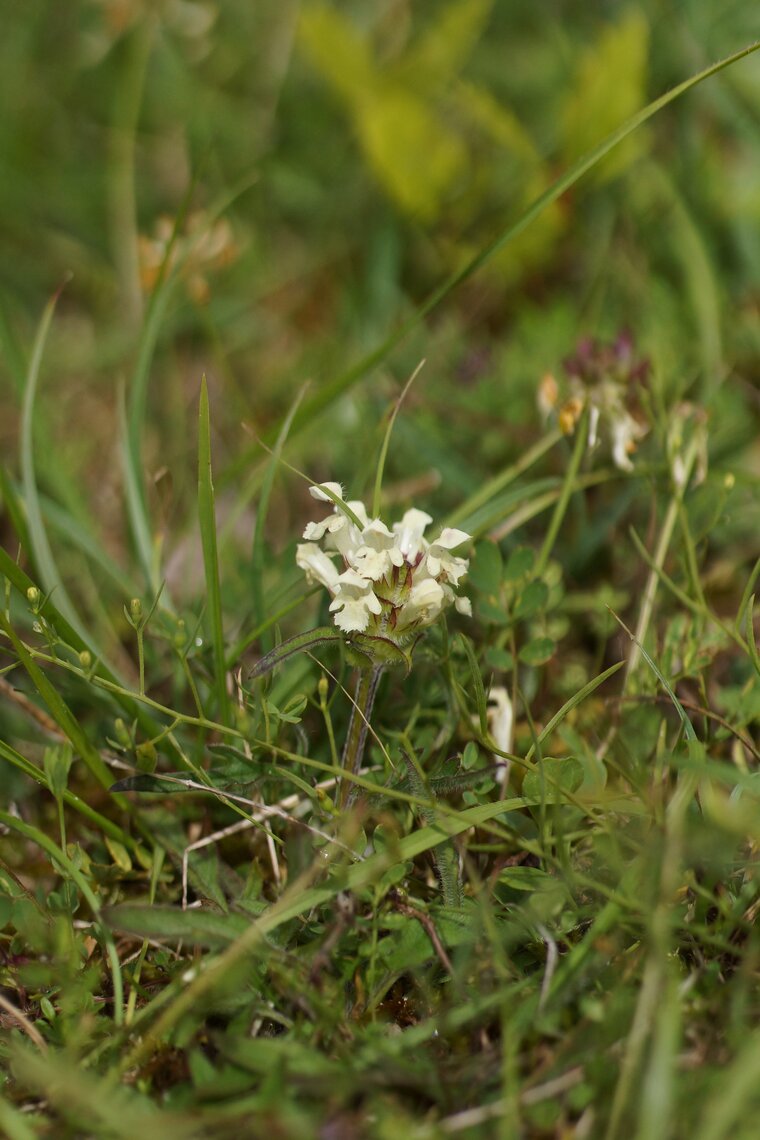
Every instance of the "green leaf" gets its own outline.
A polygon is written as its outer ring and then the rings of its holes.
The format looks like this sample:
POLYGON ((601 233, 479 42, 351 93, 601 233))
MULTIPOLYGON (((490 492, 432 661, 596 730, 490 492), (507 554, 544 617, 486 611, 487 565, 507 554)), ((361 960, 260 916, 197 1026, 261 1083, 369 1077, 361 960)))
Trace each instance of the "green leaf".
POLYGON ((493 669, 503 671, 510 671, 514 666, 514 658, 511 652, 505 649, 491 645, 486 651, 484 658, 486 665, 493 669))
POLYGON ((760 676, 760 654, 757 646, 754 629, 754 612, 755 594, 750 597, 747 609, 747 642, 751 660, 757 674, 760 676))
POLYGON ((481 622, 504 627, 514 624, 508 612, 502 607, 480 599, 477 602, 477 615, 481 622))
POLYGON ((535 666, 539 666, 547 662, 554 655, 556 648, 556 644, 553 639, 545 636, 541 636, 533 639, 523 646, 518 655, 520 660, 527 665, 535 666))
POLYGON ((61 799, 67 787, 69 773, 73 757, 70 743, 60 744, 45 749, 43 760, 45 772, 48 778, 48 784, 52 793, 56 799, 61 799))
POLYGON ((174 941, 181 940, 193 945, 216 947, 228 945, 247 929, 251 919, 235 914, 219 914, 211 910, 201 909, 183 910, 176 907, 157 905, 120 904, 103 908, 102 919, 114 930, 146 938, 158 938, 174 941))
MULTIPOLYGON (((353 633, 347 636, 347 645, 353 651, 357 652, 368 662, 386 667, 402 667, 408 673, 411 667, 411 650, 402 648, 388 638, 375 635, 368 635, 360 633, 353 633)), ((362 659, 359 663, 361 667, 365 667, 365 663, 362 659)))
POLYGON ((530 892, 539 890, 548 885, 556 886, 557 880, 542 869, 518 866, 506 868, 499 873, 499 882, 515 890, 530 892))
POLYGON ((479 667, 472 643, 464 634, 460 634, 460 641, 464 648, 467 656, 474 687, 477 712, 482 735, 486 736, 488 731, 487 720, 487 699, 479 667))
POLYGON ((484 594, 493 596, 497 596, 501 585, 503 568, 501 551, 496 543, 486 539, 477 544, 468 572, 468 581, 484 594))
POLYGON ((445 199, 467 168, 467 148, 459 134, 421 98, 412 91, 395 85, 384 85, 377 90, 372 99, 360 101, 352 107, 358 135, 371 167, 389 195, 404 211, 428 223, 433 222, 439 217, 445 199))
MULTIPOLYGON (((596 42, 588 46, 579 57, 574 87, 564 102, 561 120, 565 156, 571 160, 593 147, 600 135, 614 130, 640 107, 645 97, 648 54, 649 26, 646 15, 632 7, 627 10, 616 24, 604 27, 596 42)), ((646 136, 641 132, 618 148, 617 153, 597 165, 594 174, 597 179, 609 177, 618 173, 640 154, 646 145, 646 136)))
POLYGON ((548 585, 541 579, 536 579, 529 583, 518 599, 515 609, 515 617, 519 619, 529 619, 544 611, 549 595, 548 585))
POLYGON ((512 582, 516 581, 530 574, 533 568, 535 561, 535 552, 529 547, 522 546, 516 548, 511 552, 505 568, 503 577, 505 581, 512 582))
POLYGON ((115 840, 106 836, 105 841, 106 846, 114 862, 118 868, 128 874, 132 869, 132 862, 128 852, 122 844, 115 840))
POLYGON ((444 7, 440 5, 434 21, 421 36, 419 42, 408 50, 402 62, 403 71, 422 90, 441 85, 447 87, 466 64, 483 32, 494 0, 454 0, 444 7))
POLYGON ((473 741, 468 741, 462 753, 461 760, 461 766, 467 773, 478 763, 480 754, 477 744, 473 741))
POLYGON ((376 81, 376 69, 365 38, 356 31, 347 16, 333 6, 322 3, 312 3, 301 14, 299 29, 300 40, 314 65, 342 98, 351 104, 371 92, 376 81))
POLYGON ((33 433, 35 399, 42 359, 58 296, 57 292, 45 308, 37 333, 26 379, 22 412, 20 445, 22 481, 29 539, 33 556, 40 580, 46 592, 55 594, 56 607, 82 638, 87 637, 83 625, 65 588, 50 546, 42 515, 35 471, 33 433))
POLYGON ((584 775, 582 764, 574 757, 565 758, 548 758, 539 761, 536 769, 526 772, 523 781, 523 793, 528 797, 544 800, 547 794, 555 798, 560 798, 563 791, 572 793, 578 789, 583 781, 584 775))
POLYGON ((248 674, 248 681, 256 679, 267 674, 294 654, 305 652, 325 643, 342 641, 343 637, 339 631, 333 627, 318 627, 318 628, 290 638, 283 642, 261 658, 252 668, 248 674))
POLYGON ((244 763, 238 762, 227 765, 223 768, 212 768, 204 771, 204 777, 209 783, 204 784, 188 775, 185 771, 166 773, 141 773, 126 777, 113 784, 110 789, 111 792, 132 792, 168 795, 188 793, 201 794, 210 794, 235 788, 248 789, 261 775, 260 769, 251 762, 244 763))

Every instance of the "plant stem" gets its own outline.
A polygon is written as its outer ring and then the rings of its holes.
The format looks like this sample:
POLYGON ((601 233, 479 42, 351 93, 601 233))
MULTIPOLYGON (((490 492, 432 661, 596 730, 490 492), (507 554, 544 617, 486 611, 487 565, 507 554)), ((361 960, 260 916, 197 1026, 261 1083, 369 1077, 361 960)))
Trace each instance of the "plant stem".
POLYGON ((585 407, 575 430, 575 444, 560 495, 554 510, 544 542, 535 567, 535 577, 540 577, 545 570, 561 525, 571 496, 576 487, 576 479, 587 444, 588 420, 588 407, 585 407))
POLYGON ((351 806, 356 796, 356 785, 345 775, 355 775, 359 772, 363 758, 372 710, 379 681, 383 666, 375 665, 370 668, 359 670, 349 726, 341 761, 344 776, 341 781, 338 796, 338 807, 343 808, 351 806))
POLYGON ((662 524, 650 571, 644 591, 636 628, 628 659, 623 684, 624 692, 641 659, 641 648, 647 633, 653 610, 660 572, 663 568, 675 525, 681 510, 684 492, 689 483, 696 458, 696 445, 693 440, 684 454, 684 475, 681 485, 675 487, 662 524))

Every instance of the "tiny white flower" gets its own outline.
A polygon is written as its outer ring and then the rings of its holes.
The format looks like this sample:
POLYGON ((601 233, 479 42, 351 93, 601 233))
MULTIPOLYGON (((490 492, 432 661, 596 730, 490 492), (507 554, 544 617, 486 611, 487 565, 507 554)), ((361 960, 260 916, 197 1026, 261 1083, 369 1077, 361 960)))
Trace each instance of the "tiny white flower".
POLYGON ((308 582, 318 582, 333 593, 337 584, 339 575, 335 565, 316 543, 310 542, 297 545, 296 560, 298 566, 305 571, 308 582))
POLYGON ((343 490, 341 485, 336 482, 326 482, 319 485, 313 485, 309 487, 309 492, 312 497, 319 501, 332 503, 333 499, 329 495, 325 494, 324 488, 330 491, 338 498, 343 500, 343 490))
POLYGON ((365 577, 375 581, 384 578, 393 565, 400 566, 403 562, 403 557, 397 547, 395 535, 378 519, 373 519, 361 532, 361 546, 349 555, 349 563, 365 577))
POLYGON ((398 547, 405 560, 412 564, 426 544, 423 535, 425 529, 432 521, 432 517, 420 510, 413 508, 405 512, 400 523, 393 524, 393 532, 398 536, 398 547))
POLYGON ((368 599, 378 600, 371 594, 355 598, 346 597, 341 594, 330 604, 330 611, 335 613, 335 623, 339 629, 346 633, 366 631, 369 621, 371 611, 368 599))
POLYGON ((398 622, 398 628, 404 628, 414 623, 421 623, 428 624, 432 623, 441 611, 444 601, 444 588, 433 578, 424 578, 420 581, 415 581, 411 589, 407 600, 401 609, 398 622))
POLYGON ((468 567, 468 560, 453 556, 449 552, 470 538, 466 532, 452 528, 445 528, 438 539, 429 547, 426 557, 427 568, 432 576, 437 578, 441 573, 450 582, 456 585, 468 567))
POLYGON ((612 423, 611 427, 612 441, 612 455, 614 464, 621 470, 628 471, 633 471, 633 464, 630 458, 631 453, 635 450, 637 441, 645 433, 645 429, 627 412, 622 412, 612 423))
MULTIPOLYGON (((513 709, 509 694, 504 686, 492 686, 489 692, 487 710, 487 720, 490 734, 494 744, 501 752, 512 752, 513 709)), ((509 775, 510 762, 502 757, 494 754, 494 759, 499 766, 496 778, 499 783, 505 784, 509 775)))
POLYGON ((384 578, 390 568, 391 564, 388 551, 377 550, 367 546, 363 546, 353 553, 350 560, 352 566, 364 577, 373 581, 378 581, 384 578))
POLYGON ((372 583, 350 568, 338 577, 336 591, 336 595, 329 608, 336 614, 335 621, 339 628, 346 632, 363 632, 367 627, 371 614, 380 614, 383 605, 371 589, 372 583))
POLYGON ((336 531, 344 527, 347 523, 347 519, 341 514, 329 516, 318 522, 309 522, 303 532, 303 538, 309 541, 318 542, 328 533, 332 534, 336 531))
MULTIPOLYGON (((363 528, 369 527, 370 523, 366 508, 363 502, 356 500, 351 500, 346 503, 347 506, 357 518, 363 528)), ((339 508, 334 507, 335 511, 339 508)))
POLYGON ((598 437, 598 429, 601 412, 600 408, 597 403, 592 403, 589 409, 588 433, 587 442, 589 449, 593 449, 596 445, 598 437))

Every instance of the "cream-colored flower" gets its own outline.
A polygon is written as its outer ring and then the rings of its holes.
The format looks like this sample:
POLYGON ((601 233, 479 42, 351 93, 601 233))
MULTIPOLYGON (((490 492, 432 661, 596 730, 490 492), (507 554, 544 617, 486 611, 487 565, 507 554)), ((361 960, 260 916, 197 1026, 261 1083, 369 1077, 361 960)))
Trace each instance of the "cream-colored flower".
POLYGON ((331 591, 336 587, 339 577, 338 572, 333 562, 320 548, 316 543, 310 542, 297 545, 296 560, 298 566, 305 571, 308 581, 320 583, 331 591))
MULTIPOLYGON (((488 701, 486 714, 489 730, 493 743, 500 752, 508 753, 512 751, 513 715, 512 703, 506 688, 502 686, 492 686, 488 695, 488 701)), ((496 779, 500 784, 505 784, 508 778, 510 767, 510 761, 499 755, 494 753, 494 759, 498 766, 496 779)))
POLYGON ((413 625, 430 625, 439 616, 445 600, 444 587, 433 578, 424 578, 420 581, 415 581, 406 600, 400 608, 397 620, 397 629, 401 631, 413 625))
POLYGON ((330 608, 337 626, 345 632, 360 632, 402 645, 410 641, 418 630, 433 623, 449 604, 462 614, 472 615, 470 600, 454 592, 468 568, 468 560, 451 552, 471 538, 464 531, 446 527, 432 545, 423 534, 432 519, 428 514, 413 507, 390 529, 381 519, 370 519, 362 501, 344 501, 342 489, 336 482, 312 486, 309 493, 320 502, 332 502, 332 513, 320 521, 308 523, 302 535, 306 541, 297 547, 296 561, 310 580, 322 583, 333 596, 330 608), (340 559, 342 566, 335 564, 334 555, 340 559))
POLYGON ((429 547, 426 557, 427 569, 434 578, 442 574, 448 581, 456 585, 469 566, 467 560, 451 555, 450 551, 461 545, 471 537, 466 532, 453 528, 445 528, 437 540, 429 547))
POLYGON ((331 496, 325 493, 325 490, 329 491, 338 499, 343 500, 343 490, 341 484, 334 482, 326 482, 322 484, 309 486, 309 494, 318 501, 325 502, 333 502, 331 496))
POLYGON ((630 457, 636 448, 638 440, 646 434, 647 429, 637 421, 628 413, 623 410, 611 424, 612 450, 613 461, 620 470, 633 471, 633 464, 630 457))
POLYGON ((395 535, 378 519, 373 519, 361 532, 361 546, 349 555, 349 563, 366 577, 374 581, 384 578, 393 566, 400 567, 403 563, 403 556, 397 547, 395 535))
POLYGON ((372 590, 371 582, 350 568, 338 577, 336 585, 336 595, 329 608, 336 614, 335 621, 339 628, 346 632, 365 632, 369 623, 370 615, 379 615, 383 606, 372 590))
POLYGON ((394 524, 393 531, 397 538, 397 546, 405 561, 411 564, 415 561, 422 548, 424 540, 423 535, 425 528, 433 521, 431 516, 420 510, 412 508, 405 513, 400 523, 394 524))

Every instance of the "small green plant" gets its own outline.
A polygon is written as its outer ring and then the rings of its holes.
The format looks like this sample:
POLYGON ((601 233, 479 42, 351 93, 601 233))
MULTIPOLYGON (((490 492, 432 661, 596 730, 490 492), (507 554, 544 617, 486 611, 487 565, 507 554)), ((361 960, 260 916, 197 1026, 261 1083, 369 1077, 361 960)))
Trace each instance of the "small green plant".
POLYGON ((16 1140, 56 1137, 394 1136, 751 1139, 757 1113, 759 750, 757 407, 753 394, 756 146, 750 47, 726 55, 646 106, 644 92, 689 71, 700 43, 747 38, 741 6, 711 21, 698 5, 670 14, 676 35, 659 36, 662 13, 649 1, 606 22, 576 3, 548 35, 510 7, 469 0, 439 6, 186 4, 80 0, 69 12, 24 6, 1 42, 3 212, 15 257, 1 290, 0 489, 0 1133, 16 1140), (72 266, 75 276, 30 334, 28 312, 72 266), (40 153, 61 185, 40 226, 40 153), (700 83, 704 114, 656 115, 700 83), (424 354, 430 363, 414 387, 395 385, 424 354), (310 498, 291 472, 309 470, 310 498))

